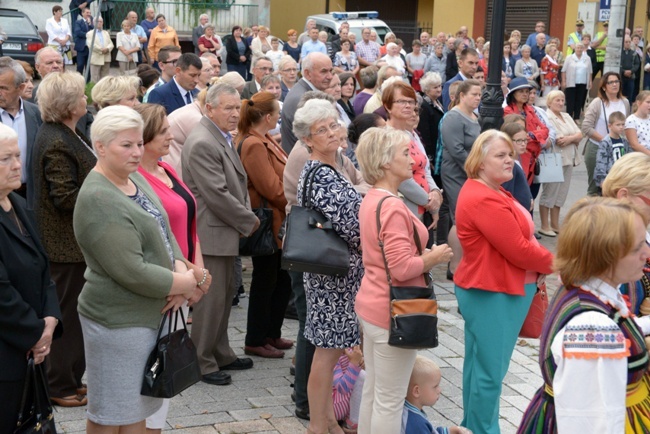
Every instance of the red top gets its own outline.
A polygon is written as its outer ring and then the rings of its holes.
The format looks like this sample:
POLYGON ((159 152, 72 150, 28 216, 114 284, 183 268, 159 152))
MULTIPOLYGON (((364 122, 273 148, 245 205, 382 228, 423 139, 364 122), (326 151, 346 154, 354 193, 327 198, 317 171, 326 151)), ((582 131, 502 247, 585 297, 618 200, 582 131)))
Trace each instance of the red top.
POLYGON ((191 232, 188 238, 188 210, 186 201, 163 182, 145 170, 141 167, 138 168, 138 172, 143 175, 162 202, 165 212, 168 214, 171 230, 185 258, 192 262, 195 260, 188 257, 189 251, 188 239, 192 239, 195 246, 198 241, 196 230, 196 202, 188 187, 182 182, 172 167, 163 161, 159 161, 158 165, 164 168, 167 172, 181 187, 187 191, 194 201, 195 212, 193 221, 191 223, 191 232))
POLYGON ((532 184, 534 174, 533 169, 535 161, 539 155, 543 146, 545 145, 549 135, 549 131, 547 127, 539 118, 536 113, 534 108, 528 104, 524 104, 523 111, 519 111, 514 101, 504 109, 504 116, 510 114, 520 114, 524 116, 526 120, 526 130, 528 134, 528 143, 526 148, 528 152, 521 155, 520 161, 527 178, 528 184, 532 184))
POLYGON ((547 249, 531 240, 532 230, 526 217, 517 207, 515 199, 501 187, 499 192, 474 179, 468 179, 460 190, 456 212, 457 234, 463 250, 463 256, 454 276, 454 284, 467 290, 471 288, 514 295, 524 295, 524 287, 527 271, 534 271, 541 274, 551 274, 553 256, 547 249))
MULTIPOLYGON (((424 189, 428 193, 431 191, 426 177, 426 170, 430 170, 427 157, 420 149, 417 143, 412 139, 409 144, 409 148, 411 156, 414 161, 414 164, 412 168, 413 177, 414 181, 424 189)), ((424 207, 418 205, 418 213, 422 215, 425 211, 424 207)))

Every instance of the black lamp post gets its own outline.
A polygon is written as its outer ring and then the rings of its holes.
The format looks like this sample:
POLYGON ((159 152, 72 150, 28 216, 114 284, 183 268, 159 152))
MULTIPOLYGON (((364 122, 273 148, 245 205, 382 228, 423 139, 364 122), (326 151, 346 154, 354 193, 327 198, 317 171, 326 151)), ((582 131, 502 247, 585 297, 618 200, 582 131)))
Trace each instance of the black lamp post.
POLYGON ((492 24, 490 36, 489 64, 491 65, 487 74, 487 84, 481 98, 480 115, 481 130, 484 131, 491 129, 499 129, 503 121, 503 110, 502 106, 504 97, 501 86, 501 76, 502 72, 501 67, 503 59, 503 49, 505 25, 506 0, 492 0, 492 24))

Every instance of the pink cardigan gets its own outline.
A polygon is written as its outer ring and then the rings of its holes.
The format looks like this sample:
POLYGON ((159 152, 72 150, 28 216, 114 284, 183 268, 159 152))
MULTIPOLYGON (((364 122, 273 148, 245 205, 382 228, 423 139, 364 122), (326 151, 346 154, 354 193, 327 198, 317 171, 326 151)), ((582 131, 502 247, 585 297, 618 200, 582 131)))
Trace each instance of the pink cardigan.
MULTIPOLYGON (((390 297, 385 267, 378 241, 376 218, 377 204, 388 192, 372 188, 362 200, 359 215, 361 238, 362 256, 365 272, 355 302, 355 310, 361 319, 381 328, 388 329, 390 324, 390 315, 389 311, 390 297)), ((382 227, 379 235, 383 241, 392 280, 394 286, 424 286, 424 263, 418 254, 414 239, 413 224, 417 229, 423 249, 428 241, 428 233, 425 226, 407 207, 400 198, 388 198, 382 205, 380 218, 382 227)))
MULTIPOLYGON (((188 212, 187 205, 184 199, 182 198, 164 183, 139 166, 138 172, 145 177, 148 182, 161 201, 165 210, 168 215, 172 233, 176 239, 185 258, 194 263, 194 258, 188 258, 189 249, 187 232, 188 228, 188 212)), ((195 210, 197 209, 195 199, 186 185, 182 182, 177 174, 171 166, 163 161, 159 161, 158 165, 162 167, 185 189, 195 202, 195 210)), ((198 240, 196 230, 196 210, 191 226, 191 231, 190 235, 195 247, 198 240)))

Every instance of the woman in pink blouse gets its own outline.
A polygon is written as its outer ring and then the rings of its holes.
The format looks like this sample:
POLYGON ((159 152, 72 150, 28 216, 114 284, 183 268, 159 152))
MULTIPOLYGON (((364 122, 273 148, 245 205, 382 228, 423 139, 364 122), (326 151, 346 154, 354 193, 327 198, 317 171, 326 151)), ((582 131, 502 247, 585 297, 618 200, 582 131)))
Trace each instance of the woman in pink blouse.
POLYGON ((358 430, 359 434, 392 434, 400 432, 403 404, 417 351, 388 346, 390 315, 389 286, 379 240, 383 241, 386 259, 394 286, 425 286, 424 273, 428 273, 436 264, 448 262, 453 254, 446 244, 419 253, 414 239, 418 236, 424 246, 428 235, 427 228, 407 207, 398 197, 398 188, 402 182, 412 178, 414 161, 409 148, 411 138, 407 133, 393 129, 382 129, 372 127, 362 135, 356 153, 364 179, 374 186, 362 201, 359 213, 361 244, 365 273, 355 301, 355 309, 363 329, 364 354, 366 373, 361 405, 358 430), (379 201, 386 197, 379 215, 381 231, 377 228, 376 213, 379 201))
MULTIPOLYGON (((185 258, 188 269, 192 269, 199 284, 195 289, 194 295, 189 301, 189 305, 196 303, 207 292, 211 282, 211 275, 204 267, 200 246, 196 232, 196 215, 197 209, 194 197, 171 166, 160 159, 167 155, 173 138, 164 107, 157 104, 141 104, 134 108, 141 115, 144 121, 143 139, 144 145, 144 151, 142 155, 138 172, 145 177, 154 191, 158 195, 169 218, 172 232, 185 258)), ((148 432, 154 431, 159 433, 164 426, 170 400, 166 399, 161 409, 147 419, 146 424, 148 432)), ((186 319, 189 311, 188 305, 182 307, 186 319)))

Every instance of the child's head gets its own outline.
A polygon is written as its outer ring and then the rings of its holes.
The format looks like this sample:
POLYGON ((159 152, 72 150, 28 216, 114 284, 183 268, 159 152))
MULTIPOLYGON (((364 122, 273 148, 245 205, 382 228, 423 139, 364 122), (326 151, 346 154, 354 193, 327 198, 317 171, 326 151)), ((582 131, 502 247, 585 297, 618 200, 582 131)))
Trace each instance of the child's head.
POLYGON ((528 136, 525 127, 519 122, 512 122, 508 123, 504 123, 500 130, 509 136, 513 143, 515 152, 520 155, 526 152, 526 148, 528 141, 528 136))
POLYGON ((504 116, 504 124, 506 124, 514 122, 518 123, 523 126, 522 127, 526 128, 526 121, 524 117, 522 115, 518 114, 511 114, 504 116))
POLYGON ((406 399, 412 404, 420 409, 425 406, 431 406, 435 404, 440 396, 440 391, 441 373, 440 369, 434 361, 425 357, 417 355, 410 379, 406 399))
POLYGON ((634 113, 643 117, 647 117, 650 113, 650 91, 641 91, 638 95, 634 104, 633 109, 634 113))
POLYGON ((328 33, 325 31, 320 31, 318 35, 318 38, 320 42, 326 43, 328 40, 328 33))
POLYGON ((610 137, 618 138, 624 134, 625 126, 625 121, 626 119, 624 114, 618 111, 614 111, 616 112, 611 113, 608 119, 608 125, 610 137))
POLYGON ((279 40, 277 37, 273 37, 271 40, 271 46, 273 51, 278 51, 279 47, 279 40))

